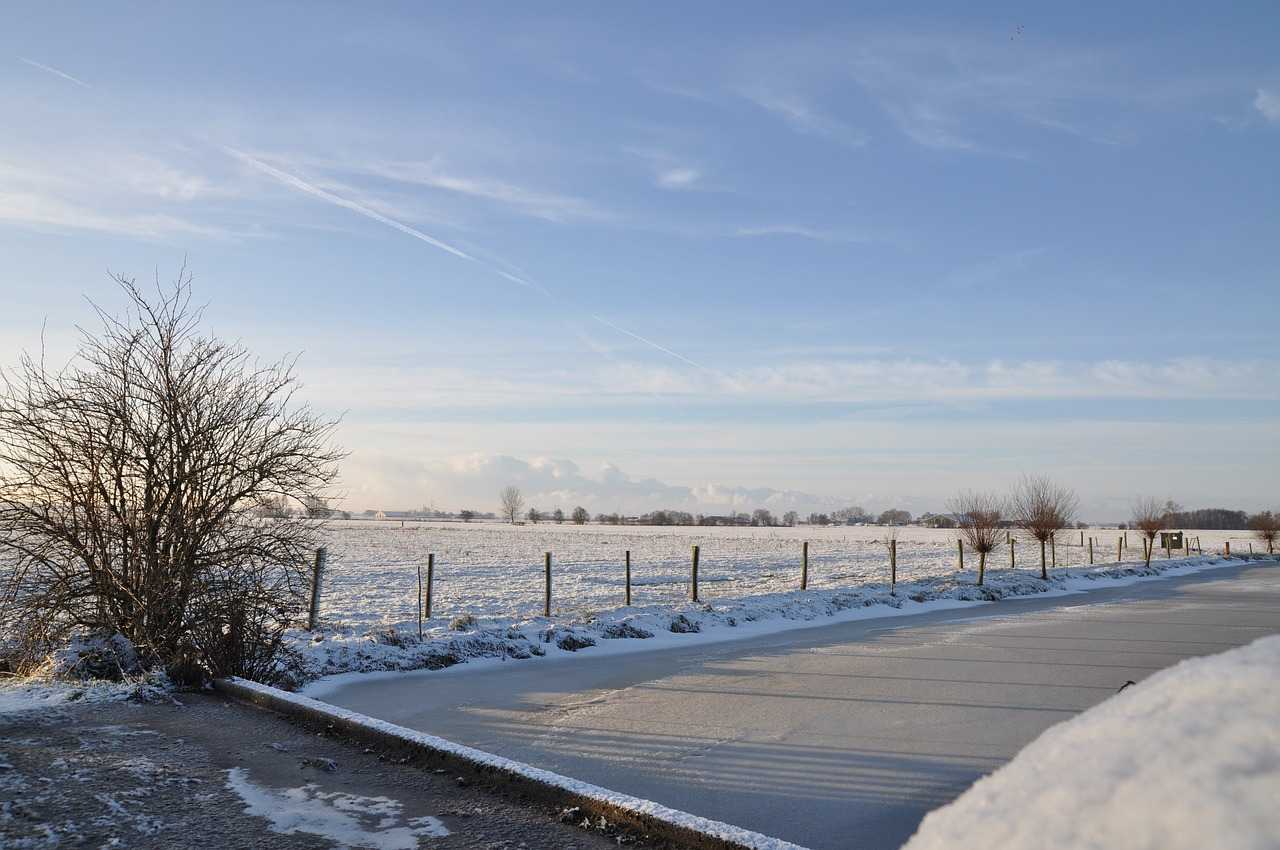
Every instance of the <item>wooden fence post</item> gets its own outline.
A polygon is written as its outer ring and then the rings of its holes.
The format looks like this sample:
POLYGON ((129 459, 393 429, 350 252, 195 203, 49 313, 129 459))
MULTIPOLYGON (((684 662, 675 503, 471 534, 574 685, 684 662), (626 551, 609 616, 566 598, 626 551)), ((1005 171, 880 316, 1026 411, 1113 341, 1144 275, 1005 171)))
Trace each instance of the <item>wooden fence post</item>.
POLYGON ((425 618, 429 620, 431 618, 433 585, 434 557, 434 553, 429 553, 428 558, 427 575, 425 593, 425 618))
POLYGON ((1089 564, 1092 565, 1094 564, 1093 546, 1093 537, 1091 536, 1088 541, 1088 552, 1089 564))
POLYGON ((1051 533, 1050 536, 1051 562, 1051 566, 1055 568, 1057 567, 1056 558, 1056 533, 1051 533))
POLYGON ((890 543, 891 580, 891 594, 896 594, 896 539, 893 539, 890 543))
POLYGON ((318 620, 322 578, 327 556, 327 550, 324 546, 316 549, 312 575, 308 623, 308 631, 314 631, 318 620))
POLYGON ((1016 539, 1013 539, 1007 532, 1007 541, 1009 545, 1010 557, 1010 569, 1016 569, 1016 539))
POLYGON ((1224 542, 1224 552, 1225 556, 1230 557, 1230 540, 1224 542))
POLYGON ((551 616, 552 582, 552 553, 548 552, 544 553, 545 575, 544 616, 548 618, 551 616))
POLYGON ((1122 538, 1117 538, 1117 561, 1122 563, 1123 557, 1122 538))
POLYGON ((1080 534, 1080 545, 1083 547, 1085 543, 1083 532, 1081 529, 1080 534))
POLYGON ((625 555, 625 605, 631 606, 631 555, 630 550, 626 550, 625 555))
POLYGON ((421 565, 417 565, 417 604, 416 608, 417 612, 418 636, 421 641, 423 634, 423 586, 421 565))
POLYGON ((800 586, 802 591, 807 589, 808 569, 809 562, 808 557, 809 544, 807 540, 802 543, 802 562, 801 581, 800 586))
POLYGON ((699 549, 699 545, 693 545, 692 549, 691 570, 691 599, 695 602, 699 602, 698 587, 699 549))
POLYGON ((964 571, 964 544, 963 539, 958 539, 958 550, 959 562, 958 571, 964 571))

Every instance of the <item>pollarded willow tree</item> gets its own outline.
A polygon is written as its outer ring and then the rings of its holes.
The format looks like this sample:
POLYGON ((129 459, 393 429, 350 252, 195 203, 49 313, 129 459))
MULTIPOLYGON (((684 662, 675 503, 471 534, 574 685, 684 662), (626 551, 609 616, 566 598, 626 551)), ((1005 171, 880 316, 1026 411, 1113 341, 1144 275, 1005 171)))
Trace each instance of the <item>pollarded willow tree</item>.
POLYGON ((129 303, 119 318, 97 308, 101 329, 84 331, 75 358, 57 370, 28 355, 0 383, 0 627, 21 636, 27 663, 80 629, 124 634, 150 662, 200 666, 207 674, 269 678, 275 672, 284 633, 305 608, 308 560, 322 527, 299 510, 263 514, 262 505, 316 504, 335 482, 340 452, 331 445, 335 424, 294 401, 293 361, 259 366, 243 347, 200 333, 201 310, 192 305, 191 278, 184 271, 173 286, 148 297, 130 279, 115 277, 129 303))
POLYGON ((1249 518, 1249 526, 1259 540, 1266 544, 1268 554, 1275 554, 1275 542, 1280 533, 1280 512, 1262 511, 1249 518))
POLYGON ((1009 500, 1009 507, 1014 523, 1039 541, 1041 558, 1041 579, 1048 579, 1046 545, 1053 535, 1072 524, 1078 509, 1078 499, 1074 492, 1068 488, 1057 484, 1046 476, 1024 476, 1014 490, 1009 500))
POLYGON ((981 587, 984 583, 986 556, 998 547, 1001 535, 1001 522, 1005 509, 1003 499, 994 493, 968 491, 959 494, 950 501, 948 508, 955 516, 964 540, 979 556, 979 563, 977 584, 981 587))
POLYGON ((1168 513, 1165 507, 1155 497, 1144 497, 1136 500, 1132 508, 1131 519, 1131 526, 1143 533, 1144 561, 1149 568, 1153 550, 1155 538, 1164 527, 1168 513))

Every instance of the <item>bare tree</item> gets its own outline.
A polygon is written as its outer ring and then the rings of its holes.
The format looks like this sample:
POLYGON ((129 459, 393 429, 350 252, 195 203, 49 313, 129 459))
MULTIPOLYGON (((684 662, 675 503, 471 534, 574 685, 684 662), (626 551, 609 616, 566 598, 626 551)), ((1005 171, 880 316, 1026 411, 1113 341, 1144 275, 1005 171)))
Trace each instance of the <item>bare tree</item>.
POLYGON ((26 354, 0 385, 0 631, 22 635, 29 662, 79 629, 124 635, 148 661, 215 675, 237 674, 260 678, 277 676, 284 631, 305 608, 308 560, 322 525, 286 505, 315 506, 334 482, 341 453, 329 445, 336 424, 295 403, 292 361, 259 367, 244 348, 199 333, 201 310, 191 305, 190 277, 184 272, 173 286, 149 300, 130 279, 115 277, 128 299, 128 310, 118 318, 96 307, 101 329, 82 332, 77 356, 60 370, 26 354), (271 506, 272 519, 261 517, 263 505, 271 506))
POLYGON ((512 486, 507 486, 500 493, 500 500, 503 512, 511 524, 515 523, 524 504, 524 498, 519 488, 512 486))
POLYGON ((1002 535, 1000 525, 1004 510, 1003 498, 993 493, 967 491, 957 495, 948 504, 948 508, 955 516, 964 539, 972 550, 979 554, 978 585, 984 585, 986 555, 998 548, 1002 535))
POLYGON ((1155 497, 1143 497, 1135 500, 1131 514, 1131 527, 1143 532, 1144 558, 1147 566, 1150 566, 1155 537, 1165 526, 1166 518, 1170 512, 1155 497))
POLYGON ((1008 506, 1015 524, 1033 536, 1040 544, 1042 580, 1048 578, 1046 555, 1046 544, 1057 531, 1070 526, 1078 509, 1078 498, 1072 490, 1057 484, 1045 476, 1024 476, 1011 495, 1008 506))
POLYGON ((562 524, 565 519, 565 512, 560 508, 558 507, 553 511, 552 516, 553 520, 558 524, 562 524))
POLYGON ((530 507, 526 515, 527 519, 533 524, 537 524, 542 519, 542 515, 536 507, 530 507))
POLYGON ((1280 534, 1280 514, 1269 511, 1263 511, 1251 517, 1249 521, 1249 527, 1253 530, 1256 537, 1267 545, 1268 554, 1274 554, 1275 541, 1280 534))
POLYGON ((582 525, 586 524, 589 520, 589 513, 583 506, 577 506, 572 513, 572 520, 575 524, 582 525))

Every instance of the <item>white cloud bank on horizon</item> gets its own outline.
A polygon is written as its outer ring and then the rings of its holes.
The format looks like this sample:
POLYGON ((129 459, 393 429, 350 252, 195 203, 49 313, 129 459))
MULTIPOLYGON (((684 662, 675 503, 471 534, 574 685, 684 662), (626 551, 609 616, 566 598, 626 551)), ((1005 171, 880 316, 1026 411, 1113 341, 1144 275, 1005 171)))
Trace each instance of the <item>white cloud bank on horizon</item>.
POLYGON ((416 509, 420 504, 382 504, 375 501, 389 484, 397 492, 413 491, 423 493, 423 501, 440 510, 476 509, 482 511, 498 511, 498 491, 511 484, 521 489, 527 506, 549 511, 559 507, 568 512, 580 504, 593 514, 619 512, 633 515, 657 509, 675 509, 698 513, 720 514, 766 508, 778 515, 791 509, 803 513, 852 505, 850 500, 767 487, 751 488, 712 482, 692 487, 666 483, 655 478, 635 478, 612 464, 603 464, 597 476, 588 476, 573 460, 539 457, 527 461, 512 456, 473 453, 438 462, 413 462, 390 458, 359 462, 366 480, 372 475, 382 486, 350 492, 344 502, 349 509, 416 509))

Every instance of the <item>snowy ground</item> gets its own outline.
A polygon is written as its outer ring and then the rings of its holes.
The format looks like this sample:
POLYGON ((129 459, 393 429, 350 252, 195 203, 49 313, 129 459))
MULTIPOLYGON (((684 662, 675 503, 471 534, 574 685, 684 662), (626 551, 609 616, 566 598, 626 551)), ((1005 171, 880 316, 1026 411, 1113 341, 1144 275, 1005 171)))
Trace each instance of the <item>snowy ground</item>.
POLYGON ((1280 636, 1271 636, 1218 655, 1184 661, 1111 698, 1074 719, 1051 728, 990 777, 981 780, 955 802, 927 816, 905 850, 943 850, 974 846, 1019 850, 1121 847, 1131 850, 1195 850, 1212 847, 1258 850, 1280 847, 1280 730, 1275 723, 1280 701, 1280 636))
MULTIPOLYGON (((1130 679, 1139 683, 1184 658, 1218 653, 1280 631, 1280 564, 1237 565, 1129 584, 1101 582, 1088 594, 1028 596, 985 605, 842 623, 827 618, 802 628, 708 645, 696 641, 666 651, 614 656, 606 646, 557 661, 472 664, 446 671, 352 676, 320 697, 329 703, 681 810, 766 833, 818 850, 896 850, 915 832, 925 814, 953 800, 1052 726, 1109 698, 1130 679)), ((1065 816, 1088 818, 1089 809, 1069 799, 1061 803, 1065 816)), ((644 647, 652 641, 611 641, 644 647)))
MULTIPOLYGON (((638 605, 675 604, 687 597, 691 546, 700 546, 700 596, 713 601, 795 590, 799 583, 802 541, 810 541, 810 588, 841 588, 889 580, 888 541, 892 534, 898 538, 898 580, 906 581, 950 574, 957 566, 957 531, 919 528, 853 527, 736 528, 575 526, 569 523, 514 526, 498 523, 337 522, 329 532, 329 567, 321 609, 322 616, 358 628, 416 625, 417 568, 426 566, 428 552, 436 555, 432 614, 447 619, 459 615, 513 618, 541 612, 544 552, 553 552, 554 608, 561 612, 608 610, 623 604, 625 551, 632 551, 633 602, 638 605)), ((1188 531, 1188 537, 1201 536, 1205 553, 1218 552, 1229 538, 1236 554, 1246 554, 1250 540, 1246 532, 1188 531)), ((1080 545, 1081 531, 1063 531, 1056 549, 1059 565, 1088 564, 1088 549, 1080 545)), ((1083 538, 1095 537, 1095 563, 1116 562, 1116 542, 1125 534, 1114 529, 1086 529, 1083 538)), ((1038 566, 1038 544, 1017 531, 1017 565, 1038 566)), ((1129 531, 1125 562, 1142 561, 1139 534, 1129 531)), ((995 565, 1008 566, 1010 553, 1003 547, 994 557, 995 565)), ((970 552, 965 565, 977 566, 970 552)))
MULTIPOLYGON (((322 609, 323 628, 317 633, 294 632, 291 643, 304 660, 292 676, 295 685, 342 673, 443 668, 463 661, 525 659, 585 650, 618 652, 699 641, 725 640, 811 624, 977 603, 1009 597, 1081 590, 1104 584, 1207 569, 1225 562, 1220 557, 1156 558, 1148 570, 1136 555, 1138 540, 1133 534, 1125 562, 1114 561, 1116 530, 1085 532, 1083 538, 1109 536, 1108 556, 1095 544, 1096 565, 1056 569, 1048 582, 1038 579, 1038 549, 1022 543, 1017 550, 1018 569, 1009 569, 1007 548, 991 557, 984 588, 976 588, 975 560, 968 555, 965 572, 958 571, 955 531, 898 528, 898 585, 890 593, 886 528, 716 529, 603 528, 547 525, 515 527, 489 524, 378 524, 355 522, 334 527, 322 609), (436 555, 432 619, 424 624, 424 638, 416 636, 417 567, 430 551, 436 555), (553 551, 553 602, 551 618, 540 617, 543 589, 542 552, 553 551), (688 558, 691 545, 700 546, 700 605, 688 602, 688 558), (623 606, 623 551, 632 552, 633 607, 623 606), (800 550, 803 540, 810 540, 809 591, 798 591, 800 550), (455 617, 468 614, 477 620, 453 623, 455 617)), ((1058 564, 1087 562, 1078 532, 1070 532, 1057 547, 1058 564)), ((1206 553, 1223 539, 1201 533, 1206 553)))

